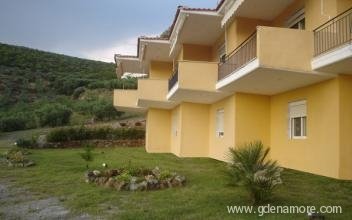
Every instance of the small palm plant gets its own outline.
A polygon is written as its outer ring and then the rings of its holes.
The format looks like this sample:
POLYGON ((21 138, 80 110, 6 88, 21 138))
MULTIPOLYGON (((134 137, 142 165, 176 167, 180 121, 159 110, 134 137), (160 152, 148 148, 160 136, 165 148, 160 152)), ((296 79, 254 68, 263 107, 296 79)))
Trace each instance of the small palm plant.
POLYGON ((85 161, 86 161, 86 167, 88 170, 89 166, 89 162, 93 161, 94 157, 92 152, 93 148, 93 146, 88 144, 87 143, 84 147, 84 151, 81 153, 80 154, 81 158, 85 161))
POLYGON ((266 200, 271 196, 273 191, 276 186, 282 183, 281 176, 282 168, 278 166, 277 162, 267 159, 270 149, 268 148, 264 148, 263 143, 258 141, 242 145, 237 148, 230 148, 230 152, 231 162, 229 163, 230 171, 231 176, 233 177, 236 184, 239 185, 244 186, 251 196, 255 204, 261 203, 266 200))

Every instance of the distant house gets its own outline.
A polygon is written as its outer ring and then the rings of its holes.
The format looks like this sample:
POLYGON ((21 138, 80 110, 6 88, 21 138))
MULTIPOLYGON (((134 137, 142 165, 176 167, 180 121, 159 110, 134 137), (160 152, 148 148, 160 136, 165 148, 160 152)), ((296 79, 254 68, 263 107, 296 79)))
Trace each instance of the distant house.
POLYGON ((148 78, 138 80, 138 90, 115 90, 114 103, 117 109, 147 112, 146 139, 146 151, 151 152, 170 152, 181 157, 209 157, 226 161, 229 147, 259 139, 271 148, 271 157, 285 167, 341 179, 352 179, 352 7, 352 1, 348 0, 320 1, 310 0, 224 0, 214 9, 178 7, 168 38, 139 37, 138 42, 138 54, 136 57, 116 55, 117 73, 119 77, 126 72, 135 72, 148 74, 148 78))

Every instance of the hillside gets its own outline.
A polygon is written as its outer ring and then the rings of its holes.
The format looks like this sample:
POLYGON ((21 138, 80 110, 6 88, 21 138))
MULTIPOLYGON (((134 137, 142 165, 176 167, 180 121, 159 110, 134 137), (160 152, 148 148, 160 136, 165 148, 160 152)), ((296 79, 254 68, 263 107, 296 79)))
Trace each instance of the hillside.
POLYGON ((136 88, 136 80, 131 78, 122 80, 116 79, 114 64, 78 58, 16 46, 9 45, 0 43, 0 131, 9 131, 48 126, 56 126, 68 124, 79 124, 84 123, 88 120, 111 120, 119 117, 121 113, 115 111, 112 105, 112 90, 115 88, 136 88))

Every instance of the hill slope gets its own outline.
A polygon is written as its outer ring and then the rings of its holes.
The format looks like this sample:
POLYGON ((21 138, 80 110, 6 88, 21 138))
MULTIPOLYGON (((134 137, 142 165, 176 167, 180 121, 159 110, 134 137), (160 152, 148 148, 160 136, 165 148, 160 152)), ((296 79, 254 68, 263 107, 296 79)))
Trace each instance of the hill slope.
POLYGON ((136 79, 117 80, 114 72, 115 68, 113 63, 106 63, 73 57, 16 46, 9 45, 0 43, 0 130, 8 131, 46 126, 52 126, 68 124, 79 124, 93 118, 99 120, 108 120, 118 117, 121 113, 116 112, 112 105, 112 89, 117 88, 136 88, 136 79))

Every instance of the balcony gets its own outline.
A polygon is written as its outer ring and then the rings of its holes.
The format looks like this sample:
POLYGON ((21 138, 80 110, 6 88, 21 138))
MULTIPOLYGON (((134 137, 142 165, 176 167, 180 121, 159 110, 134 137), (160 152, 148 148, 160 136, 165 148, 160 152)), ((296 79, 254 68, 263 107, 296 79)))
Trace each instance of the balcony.
POLYGON ((224 62, 218 65, 218 81, 216 85, 216 89, 227 92, 240 92, 271 95, 308 85, 334 77, 334 74, 319 73, 311 70, 311 60, 313 56, 313 33, 308 31, 284 28, 268 27, 264 27, 260 26, 255 33, 250 36, 232 52, 227 56, 224 62))
POLYGON ((139 79, 138 82, 138 103, 137 101, 138 106, 146 108, 155 108, 170 109, 174 107, 175 103, 171 101, 168 101, 166 98, 168 91, 168 80, 150 79, 139 79))
POLYGON ((319 27, 314 31, 314 57, 312 61, 312 69, 326 72, 337 73, 352 73, 352 7, 350 9, 330 20, 326 23, 319 27))
POLYGON ((137 105, 138 97, 138 91, 136 90, 127 90, 115 89, 114 92, 113 102, 115 107, 118 111, 123 111, 142 112, 146 110, 146 109, 137 105))
POLYGON ((226 96, 226 93, 222 92, 216 90, 215 87, 217 80, 218 71, 216 62, 187 61, 179 61, 177 71, 173 74, 169 80, 168 86, 168 90, 167 99, 176 103, 185 102, 203 103, 206 104, 212 103, 226 96))

